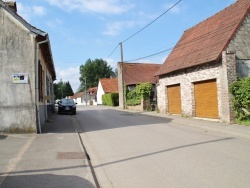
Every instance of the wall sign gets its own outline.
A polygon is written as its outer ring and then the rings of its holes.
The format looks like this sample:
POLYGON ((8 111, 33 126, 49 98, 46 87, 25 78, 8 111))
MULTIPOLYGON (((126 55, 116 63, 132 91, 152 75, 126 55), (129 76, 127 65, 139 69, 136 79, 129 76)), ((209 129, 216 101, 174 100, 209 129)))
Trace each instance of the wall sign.
POLYGON ((19 83, 23 84, 24 82, 24 84, 28 83, 28 73, 13 73, 12 75, 13 83, 19 83))

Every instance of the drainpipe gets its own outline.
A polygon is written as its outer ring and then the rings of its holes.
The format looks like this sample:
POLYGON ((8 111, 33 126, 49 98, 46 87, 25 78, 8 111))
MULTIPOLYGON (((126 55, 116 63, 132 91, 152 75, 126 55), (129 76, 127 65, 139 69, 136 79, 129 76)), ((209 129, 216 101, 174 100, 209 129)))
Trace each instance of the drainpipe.
POLYGON ((48 37, 46 40, 39 42, 36 44, 36 58, 35 73, 36 81, 35 85, 36 97, 36 107, 38 122, 38 127, 40 135, 42 133, 41 128, 40 116, 39 101, 39 82, 38 73, 39 69, 38 71, 39 59, 39 46, 44 43, 47 43, 48 41, 48 37))

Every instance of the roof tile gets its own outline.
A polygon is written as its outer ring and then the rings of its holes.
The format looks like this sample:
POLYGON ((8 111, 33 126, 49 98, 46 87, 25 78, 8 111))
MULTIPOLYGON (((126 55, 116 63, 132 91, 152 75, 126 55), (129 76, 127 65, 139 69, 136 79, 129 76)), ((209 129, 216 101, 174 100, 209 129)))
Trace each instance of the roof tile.
POLYGON ((155 77, 156 72, 157 72, 162 65, 160 64, 156 64, 138 63, 124 63, 124 77, 126 85, 131 85, 140 83, 147 82, 154 84, 157 82, 158 77, 155 77))
POLYGON ((226 49, 227 46, 231 40, 234 36, 241 23, 243 22, 246 15, 250 13, 250 0, 238 0, 237 2, 226 8, 218 13, 195 26, 185 31, 181 38, 165 61, 162 67, 157 73, 157 75, 161 75, 182 69, 198 65, 209 62, 217 61, 220 59, 222 51, 226 49))
POLYGON ((105 93, 118 93, 118 78, 104 78, 100 79, 101 84, 105 93))

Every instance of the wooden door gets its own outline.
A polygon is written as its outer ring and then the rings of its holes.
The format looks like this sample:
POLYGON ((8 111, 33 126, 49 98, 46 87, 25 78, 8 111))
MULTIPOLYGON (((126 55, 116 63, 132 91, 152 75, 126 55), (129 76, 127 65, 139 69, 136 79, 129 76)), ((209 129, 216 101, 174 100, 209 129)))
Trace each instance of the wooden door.
POLYGON ((218 106, 217 87, 216 80, 209 80, 205 81, 194 83, 195 104, 195 113, 196 117, 197 117, 211 118, 218 119, 218 106))

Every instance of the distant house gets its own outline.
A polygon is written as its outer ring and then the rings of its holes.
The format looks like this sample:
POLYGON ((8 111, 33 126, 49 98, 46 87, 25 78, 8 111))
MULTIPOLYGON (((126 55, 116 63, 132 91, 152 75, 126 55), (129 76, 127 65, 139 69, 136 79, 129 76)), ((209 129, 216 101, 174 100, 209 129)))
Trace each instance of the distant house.
POLYGON ((250 75, 250 0, 238 0, 237 2, 219 12, 213 16, 184 32, 181 38, 165 61, 163 65, 157 73, 159 77, 159 86, 157 87, 158 99, 158 107, 162 113, 179 114, 186 116, 216 119, 223 122, 229 122, 234 120, 234 114, 232 108, 231 97, 229 93, 229 87, 231 83, 235 81, 237 77, 246 77, 250 75))
POLYGON ((89 105, 97 105, 97 91, 98 87, 92 87, 94 88, 89 88, 87 91, 87 100, 89 105))
POLYGON ((155 87, 158 81, 158 76, 155 76, 156 72, 160 69, 161 65, 162 64, 158 64, 138 63, 118 63, 118 75, 119 95, 119 106, 124 109, 124 103, 123 96, 124 88, 122 83, 124 78, 124 80, 126 88, 130 91, 134 89, 138 83, 151 83, 153 86, 153 93, 152 95, 156 96, 155 89, 155 87))
POLYGON ((99 105, 103 104, 102 101, 102 95, 109 93, 118 93, 118 79, 116 78, 103 78, 99 80, 97 92, 97 104, 99 105))
POLYGON ((52 55, 48 33, 45 32, 29 24, 21 17, 17 13, 16 2, 4 2, 0 0, 0 72, 1 70, 0 89, 1 96, 0 99, 0 117, 1 121, 0 126, 0 132, 13 133, 32 133, 41 132, 41 128, 48 117, 49 113, 53 111, 53 107, 54 101, 53 82, 56 78, 56 75, 52 55))
POLYGON ((69 98, 74 99, 75 103, 77 103, 79 105, 83 103, 83 102, 82 98, 85 92, 81 92, 74 94, 74 95, 69 97, 69 98))
POLYGON ((92 87, 94 88, 90 88, 86 91, 77 93, 72 96, 69 97, 73 99, 74 99, 75 102, 79 105, 97 105, 97 87, 92 87))

